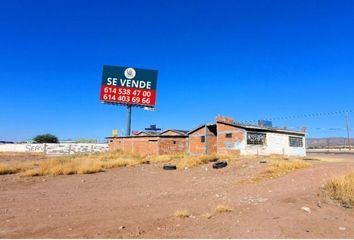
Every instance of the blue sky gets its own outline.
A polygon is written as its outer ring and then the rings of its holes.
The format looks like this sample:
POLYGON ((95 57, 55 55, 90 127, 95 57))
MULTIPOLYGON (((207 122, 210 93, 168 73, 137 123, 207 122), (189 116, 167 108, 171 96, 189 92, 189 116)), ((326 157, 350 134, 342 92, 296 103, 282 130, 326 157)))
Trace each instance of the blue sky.
MULTIPOLYGON (((129 66, 159 70, 156 111, 150 113, 140 108, 133 108, 132 130, 139 130, 151 124, 164 128, 190 129, 202 123, 211 122, 217 114, 232 116, 238 121, 254 121, 259 119, 353 109, 354 97, 354 1, 348 1, 184 1, 180 0, 142 1, 17 1, 2 1, 0 12, 0 139, 9 140, 29 139, 37 134, 49 132, 62 138, 103 138, 110 135, 113 128, 124 131, 126 123, 126 108, 101 104, 99 100, 99 92, 103 64, 129 66)), ((336 136, 345 136, 343 115, 338 114, 325 117, 316 117, 273 120, 275 126, 299 127, 307 125, 309 137, 336 136), (336 131, 326 129, 335 127, 336 131)))

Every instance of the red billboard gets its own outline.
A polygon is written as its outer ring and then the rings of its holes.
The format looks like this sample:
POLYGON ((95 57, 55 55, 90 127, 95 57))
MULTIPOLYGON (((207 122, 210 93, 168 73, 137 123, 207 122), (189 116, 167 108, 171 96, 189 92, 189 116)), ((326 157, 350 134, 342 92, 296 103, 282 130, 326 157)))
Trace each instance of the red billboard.
POLYGON ((103 68, 102 81, 100 95, 100 100, 105 103, 128 105, 145 106, 150 107, 154 107, 156 102, 156 94, 157 76, 158 72, 154 70, 143 69, 127 67, 112 66, 104 65, 103 68))

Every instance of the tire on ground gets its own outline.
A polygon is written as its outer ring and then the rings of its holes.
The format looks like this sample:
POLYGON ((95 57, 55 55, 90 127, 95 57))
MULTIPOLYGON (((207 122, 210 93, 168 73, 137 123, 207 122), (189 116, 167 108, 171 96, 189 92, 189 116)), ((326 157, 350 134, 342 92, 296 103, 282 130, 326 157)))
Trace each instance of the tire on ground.
POLYGON ((225 161, 218 161, 214 163, 213 164, 213 168, 216 169, 223 168, 227 166, 227 162, 225 161))
POLYGON ((164 166, 163 164, 163 169, 166 170, 176 170, 176 168, 177 170, 176 165, 170 164, 165 164, 164 166))

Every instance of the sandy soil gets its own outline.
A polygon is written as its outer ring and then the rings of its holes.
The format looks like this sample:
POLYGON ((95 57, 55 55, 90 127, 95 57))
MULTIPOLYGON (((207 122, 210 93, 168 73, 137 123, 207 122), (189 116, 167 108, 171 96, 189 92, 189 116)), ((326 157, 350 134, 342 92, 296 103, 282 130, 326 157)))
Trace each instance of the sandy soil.
POLYGON ((255 160, 242 160, 233 162, 226 168, 214 170, 210 164, 183 171, 163 171, 160 165, 143 165, 135 167, 114 169, 106 172, 89 175, 79 175, 48 177, 21 177, 17 175, 0 175, 0 238, 68 238, 72 237, 93 238, 256 238, 354 238, 354 210, 341 207, 336 203, 323 197, 320 189, 329 177, 336 175, 343 174, 354 168, 354 157, 350 156, 328 162, 313 161, 314 167, 297 171, 280 178, 266 181, 256 184, 240 184, 239 181, 250 177, 262 171, 267 166, 255 160), (207 219, 201 215, 212 212, 219 203, 234 208, 231 213, 218 213, 207 219), (173 215, 178 210, 187 210, 193 215, 188 218, 178 218, 173 215), (301 210, 304 206, 310 208, 311 213, 301 210))

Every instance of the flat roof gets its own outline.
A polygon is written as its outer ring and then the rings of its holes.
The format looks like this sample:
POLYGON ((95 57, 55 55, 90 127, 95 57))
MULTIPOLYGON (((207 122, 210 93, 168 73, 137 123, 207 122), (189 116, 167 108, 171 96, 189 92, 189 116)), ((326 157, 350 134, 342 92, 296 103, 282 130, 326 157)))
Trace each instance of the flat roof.
POLYGON ((305 132, 289 130, 287 129, 277 128, 271 127, 267 127, 255 125, 245 124, 239 123, 233 122, 235 123, 230 123, 221 121, 217 121, 217 123, 220 123, 228 125, 237 127, 242 128, 249 131, 255 131, 270 132, 281 133, 285 134, 289 134, 305 136, 305 132))

